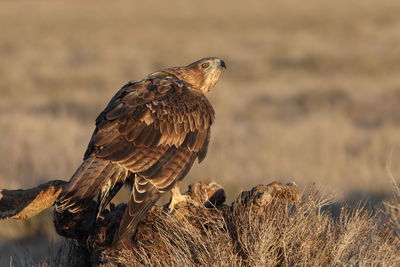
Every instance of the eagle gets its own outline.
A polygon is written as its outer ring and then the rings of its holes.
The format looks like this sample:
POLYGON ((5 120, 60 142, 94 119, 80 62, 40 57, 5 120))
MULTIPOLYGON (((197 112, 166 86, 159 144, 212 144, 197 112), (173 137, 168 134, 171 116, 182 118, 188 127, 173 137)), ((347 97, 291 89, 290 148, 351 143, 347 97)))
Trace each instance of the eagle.
POLYGON ((135 229, 142 218, 161 196, 170 191, 172 196, 168 208, 172 211, 177 203, 188 200, 185 196, 180 194, 179 184, 189 171, 196 160, 200 163, 205 159, 210 138, 210 130, 216 113, 204 94, 216 85, 222 71, 226 66, 224 61, 216 57, 207 57, 185 66, 168 68, 149 74, 146 78, 129 82, 117 92, 96 119, 96 126, 84 156, 83 161, 57 199, 55 209, 57 213, 69 212, 74 213, 82 211, 92 200, 96 198, 97 209, 94 215, 94 222, 124 184, 131 187, 130 197, 118 229, 114 237, 114 245, 125 238, 135 229))

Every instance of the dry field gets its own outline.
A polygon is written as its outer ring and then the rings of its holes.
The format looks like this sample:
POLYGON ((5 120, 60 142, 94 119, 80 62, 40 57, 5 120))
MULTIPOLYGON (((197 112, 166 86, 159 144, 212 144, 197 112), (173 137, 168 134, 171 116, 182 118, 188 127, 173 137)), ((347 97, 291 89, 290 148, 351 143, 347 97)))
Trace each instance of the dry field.
MULTIPOLYGON (((26 188, 51 179, 68 179, 79 164, 93 129, 94 119, 115 92, 127 81, 139 78, 159 68, 185 64, 206 56, 219 56, 227 62, 228 69, 209 97, 216 110, 217 117, 207 158, 201 165, 195 166, 186 179, 187 183, 206 178, 216 180, 227 189, 228 196, 232 199, 241 191, 259 183, 294 181, 304 188, 314 183, 323 194, 331 194, 336 202, 369 200, 374 206, 391 196, 390 173, 398 180, 400 176, 400 60, 400 1, 394 0, 318 1, 180 1, 156 1, 81 2, 31 1, 0 1, 0 188, 26 188)), ((57 236, 52 231, 51 212, 26 222, 0 222, 0 266, 8 264, 12 255, 27 254, 35 264, 49 254, 49 240, 57 241, 57 236)))

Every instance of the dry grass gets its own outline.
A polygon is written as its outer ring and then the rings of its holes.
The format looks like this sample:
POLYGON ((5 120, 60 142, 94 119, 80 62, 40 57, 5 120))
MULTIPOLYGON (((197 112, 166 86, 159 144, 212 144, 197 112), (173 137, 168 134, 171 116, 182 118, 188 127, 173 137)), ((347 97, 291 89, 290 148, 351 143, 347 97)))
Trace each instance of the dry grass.
MULTIPOLYGON (((217 87, 209 96, 218 113, 208 156, 203 164, 194 168, 186 180, 190 182, 203 178, 211 178, 224 185, 230 197, 256 183, 293 180, 302 186, 315 183, 322 192, 335 195, 335 200, 342 201, 365 198, 379 202, 391 193, 385 169, 388 161, 394 162, 390 167, 394 177, 400 177, 400 117, 400 55, 399 51, 400 3, 394 0, 372 1, 368 0, 324 2, 312 0, 300 5, 289 1, 202 1, 196 4, 181 0, 173 3, 158 1, 138 2, 128 1, 87 3, 43 1, 4 1, 0 3, 0 93, 0 187, 10 188, 27 187, 54 178, 68 178, 79 164, 92 130, 94 119, 117 89, 126 81, 142 77, 157 68, 183 64, 205 56, 218 56, 226 60, 228 69, 217 87)), ((29 230, 23 222, 16 227, 2 221, 0 235, 6 246, 10 240, 23 238, 29 230)), ((49 237, 53 234, 47 227, 43 230, 49 237)))
MULTIPOLYGON (((329 208, 331 201, 312 190, 299 204, 275 201, 265 207, 254 204, 242 205, 236 204, 218 211, 210 211, 202 207, 193 208, 189 213, 186 209, 182 214, 179 209, 172 215, 160 214, 152 219, 151 233, 139 233, 135 251, 128 246, 114 250, 106 250, 98 254, 91 254, 90 262, 105 266, 302 266, 400 266, 400 244, 399 227, 388 222, 399 219, 399 210, 388 215, 382 212, 372 214, 362 207, 354 208, 342 206, 340 216, 333 218, 329 208)), ((64 252, 42 263, 46 266, 75 266, 82 252, 75 249, 73 243, 58 252, 64 252)), ((400 202, 392 203, 398 206, 400 202)), ((397 200, 400 195, 396 195, 397 200)))

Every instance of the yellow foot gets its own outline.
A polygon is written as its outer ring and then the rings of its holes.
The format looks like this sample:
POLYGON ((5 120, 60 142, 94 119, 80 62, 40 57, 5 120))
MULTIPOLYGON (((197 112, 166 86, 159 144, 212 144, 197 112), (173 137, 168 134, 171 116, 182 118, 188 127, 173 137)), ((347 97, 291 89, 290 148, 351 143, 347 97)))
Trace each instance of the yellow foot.
POLYGON ((194 205, 198 204, 193 200, 189 197, 191 196, 184 195, 180 195, 177 197, 176 195, 175 197, 173 196, 167 208, 169 213, 170 213, 174 210, 176 205, 183 202, 189 203, 193 205, 194 205))

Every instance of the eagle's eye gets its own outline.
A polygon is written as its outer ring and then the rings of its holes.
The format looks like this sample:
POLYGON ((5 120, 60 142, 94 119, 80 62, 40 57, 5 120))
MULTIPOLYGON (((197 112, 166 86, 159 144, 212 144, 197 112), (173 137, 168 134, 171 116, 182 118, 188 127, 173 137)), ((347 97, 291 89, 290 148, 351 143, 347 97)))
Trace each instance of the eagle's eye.
POLYGON ((209 67, 209 63, 204 63, 200 65, 202 66, 200 67, 204 68, 208 68, 209 67))

